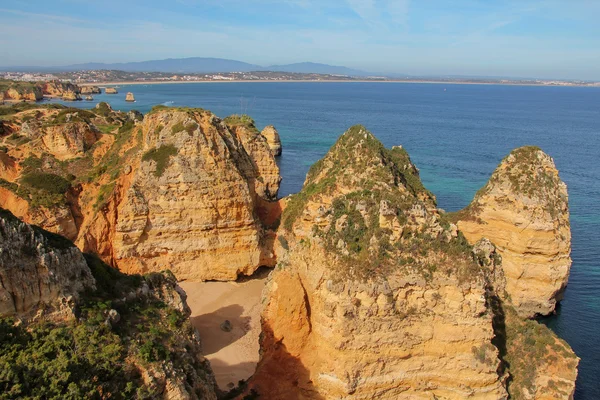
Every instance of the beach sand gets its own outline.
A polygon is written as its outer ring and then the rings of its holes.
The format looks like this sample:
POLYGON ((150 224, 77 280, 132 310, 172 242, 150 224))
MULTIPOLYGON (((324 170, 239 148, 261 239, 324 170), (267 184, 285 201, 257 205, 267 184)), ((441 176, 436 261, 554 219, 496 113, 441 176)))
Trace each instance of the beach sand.
POLYGON ((260 332, 261 294, 267 276, 270 270, 265 268, 260 270, 252 278, 244 278, 236 282, 179 282, 180 286, 185 290, 188 296, 187 302, 191 309, 191 321, 198 330, 202 340, 203 353, 210 362, 220 388, 226 391, 232 388, 231 383, 237 386, 238 382, 243 379, 247 379, 254 373, 259 357, 259 345, 258 340, 260 332), (230 320, 233 329, 229 332, 222 331, 221 325, 226 320, 230 320))

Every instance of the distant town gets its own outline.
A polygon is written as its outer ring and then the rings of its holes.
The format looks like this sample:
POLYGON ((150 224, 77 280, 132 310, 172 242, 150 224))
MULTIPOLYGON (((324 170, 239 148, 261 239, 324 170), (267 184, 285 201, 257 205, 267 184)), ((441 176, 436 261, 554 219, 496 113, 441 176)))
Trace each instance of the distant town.
POLYGON ((401 78, 393 78, 382 76, 356 76, 336 74, 298 73, 270 71, 235 72, 195 73, 178 74, 162 72, 129 72, 117 70, 81 70, 81 71, 46 73, 18 72, 0 72, 0 79, 29 82, 58 81, 82 85, 89 84, 143 83, 241 81, 362 81, 385 82, 413 82, 485 84, 528 85, 553 86, 581 86, 600 87, 600 82, 593 81, 573 80, 516 79, 473 78, 451 77, 430 77, 408 76, 401 78))

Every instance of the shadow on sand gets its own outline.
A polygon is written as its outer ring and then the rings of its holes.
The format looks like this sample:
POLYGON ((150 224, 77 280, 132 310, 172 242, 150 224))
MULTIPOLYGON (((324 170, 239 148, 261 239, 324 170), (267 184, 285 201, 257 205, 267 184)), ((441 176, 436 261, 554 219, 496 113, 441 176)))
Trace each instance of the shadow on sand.
POLYGON ((244 336, 249 332, 251 319, 249 316, 242 316, 244 308, 237 304, 233 304, 219 309, 213 312, 196 316, 191 318, 191 322, 198 330, 202 338, 204 355, 210 355, 215 353, 227 346, 235 342, 244 336), (227 320, 231 322, 231 331, 228 332, 221 329, 221 325, 227 320))

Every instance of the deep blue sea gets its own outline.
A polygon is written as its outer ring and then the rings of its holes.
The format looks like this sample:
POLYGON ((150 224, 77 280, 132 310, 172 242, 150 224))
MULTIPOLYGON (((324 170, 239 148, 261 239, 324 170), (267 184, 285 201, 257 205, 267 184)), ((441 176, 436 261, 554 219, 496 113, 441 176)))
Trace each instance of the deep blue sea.
POLYGON ((362 123, 387 146, 403 144, 420 170, 425 185, 437 195, 438 205, 449 211, 459 210, 468 204, 476 192, 487 180, 501 159, 517 146, 537 145, 553 157, 563 180, 568 184, 571 215, 573 264, 567 292, 557 315, 543 321, 567 341, 581 358, 576 400, 600 399, 600 88, 382 83, 274 83, 222 83, 141 85, 121 86, 117 95, 96 95, 94 103, 82 102, 69 104, 87 109, 99 101, 108 101, 114 109, 127 110, 134 108, 145 113, 154 105, 166 103, 176 106, 203 107, 222 117, 235 113, 246 113, 254 118, 259 129, 269 124, 275 125, 281 136, 283 151, 280 164, 283 180, 280 195, 299 192, 309 166, 324 155, 340 134, 353 124, 362 123), (137 101, 129 104, 124 101, 126 91, 132 91, 137 101))

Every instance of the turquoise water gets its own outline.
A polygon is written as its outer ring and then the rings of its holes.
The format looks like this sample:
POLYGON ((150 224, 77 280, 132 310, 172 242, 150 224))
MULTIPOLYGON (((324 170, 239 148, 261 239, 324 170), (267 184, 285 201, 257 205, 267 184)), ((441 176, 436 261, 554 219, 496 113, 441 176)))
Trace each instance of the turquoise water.
MULTIPOLYGON (((116 109, 127 110, 134 108, 146 113, 153 105, 171 102, 175 106, 205 107, 222 117, 235 113, 248 113, 255 119, 259 128, 272 123, 279 130, 284 148, 280 163, 283 180, 280 195, 286 195, 300 190, 309 166, 324 155, 340 134, 353 124, 362 123, 387 146, 403 144, 419 168, 425 185, 437 195, 439 206, 449 211, 460 209, 468 204, 477 190, 485 183, 500 160, 514 148, 523 145, 537 145, 553 157, 569 190, 573 241, 573 266, 565 298, 556 315, 543 321, 569 342, 581 359, 576 399, 600 399, 600 348, 597 343, 600 326, 600 90, 596 88, 374 83, 281 83, 226 83, 143 85, 122 86, 118 95, 95 95, 95 101, 107 101, 116 109), (125 103, 126 91, 135 93, 137 103, 125 103)), ((70 105, 87 108, 94 104, 79 102, 70 105)))

